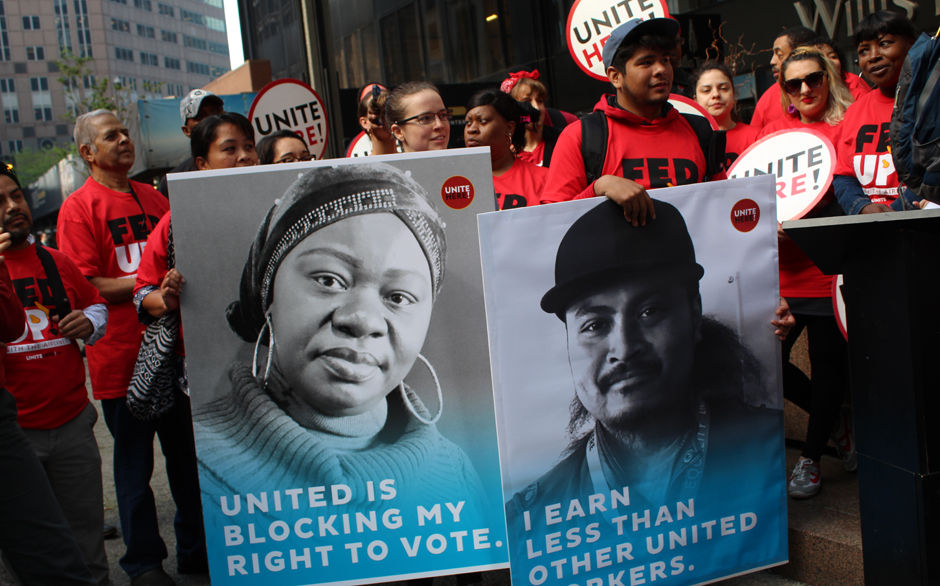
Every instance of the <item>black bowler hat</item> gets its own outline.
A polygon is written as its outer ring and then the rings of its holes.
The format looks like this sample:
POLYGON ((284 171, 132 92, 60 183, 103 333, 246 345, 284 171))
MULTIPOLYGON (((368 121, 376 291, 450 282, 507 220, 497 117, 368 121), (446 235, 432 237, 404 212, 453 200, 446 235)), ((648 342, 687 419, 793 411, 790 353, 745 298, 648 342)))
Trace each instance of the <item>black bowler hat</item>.
POLYGON ((648 219, 646 225, 635 227, 625 219, 622 207, 607 199, 580 217, 568 230, 558 248, 555 265, 555 286, 544 295, 540 304, 544 312, 558 315, 562 320, 564 313, 574 300, 591 291, 626 278, 658 278, 669 277, 686 282, 697 282, 704 275, 704 269, 696 263, 694 247, 683 217, 673 205, 653 199, 657 219, 648 219))

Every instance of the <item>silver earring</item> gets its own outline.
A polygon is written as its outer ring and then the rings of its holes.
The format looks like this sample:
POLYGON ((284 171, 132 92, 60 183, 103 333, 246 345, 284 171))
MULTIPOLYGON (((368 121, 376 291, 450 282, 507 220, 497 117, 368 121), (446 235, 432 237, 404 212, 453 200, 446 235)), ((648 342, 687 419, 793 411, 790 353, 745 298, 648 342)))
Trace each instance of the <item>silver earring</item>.
POLYGON ((270 312, 265 315, 265 323, 259 333, 254 349, 252 363, 252 376, 257 379, 257 363, 258 349, 266 328, 268 332, 268 352, 262 384, 266 384, 270 370, 275 342, 273 331, 273 326, 271 320, 270 312))
POLYGON ((440 407, 437 415, 431 420, 426 419, 419 415, 406 394, 403 381, 399 386, 402 397, 407 408, 411 413, 415 417, 425 425, 431 425, 436 423, 440 418, 443 412, 443 400, 442 389, 437 375, 434 369, 428 360, 419 353, 417 356, 429 370, 431 374, 435 384, 440 407))

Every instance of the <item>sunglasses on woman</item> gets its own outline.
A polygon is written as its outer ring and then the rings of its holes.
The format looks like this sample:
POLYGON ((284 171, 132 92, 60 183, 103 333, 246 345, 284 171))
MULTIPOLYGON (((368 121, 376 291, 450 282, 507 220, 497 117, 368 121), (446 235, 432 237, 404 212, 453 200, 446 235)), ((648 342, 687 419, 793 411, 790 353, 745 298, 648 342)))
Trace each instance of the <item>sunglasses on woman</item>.
POLYGON ((784 90, 790 95, 800 95, 804 83, 811 89, 816 89, 822 86, 827 72, 822 71, 818 71, 808 75, 803 78, 797 78, 789 79, 784 82, 784 90))

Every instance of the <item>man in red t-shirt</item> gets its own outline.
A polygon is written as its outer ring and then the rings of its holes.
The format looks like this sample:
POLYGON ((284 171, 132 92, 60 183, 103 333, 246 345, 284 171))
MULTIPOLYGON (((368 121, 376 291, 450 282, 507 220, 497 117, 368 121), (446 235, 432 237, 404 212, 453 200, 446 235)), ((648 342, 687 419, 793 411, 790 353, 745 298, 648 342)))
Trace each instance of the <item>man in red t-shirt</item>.
MULTIPOLYGON (((780 67, 789 55, 799 46, 812 44, 816 37, 816 33, 807 27, 797 26, 786 30, 774 40, 773 53, 770 63, 775 81, 779 79, 780 67)), ((759 130, 770 123, 782 117, 783 111, 781 101, 780 86, 775 83, 766 90, 757 103, 749 125, 759 130)))
POLYGON ((108 313, 105 301, 66 256, 58 251, 38 247, 31 234, 32 216, 16 177, 0 167, 0 218, 3 230, 11 234, 11 245, 4 255, 15 292, 25 311, 22 334, 8 345, 3 362, 7 377, 6 386, 16 399, 19 423, 40 461, 82 553, 83 559, 100 586, 110 585, 108 562, 103 541, 103 494, 100 454, 93 430, 98 414, 87 398, 84 361, 75 339, 82 339, 89 347, 104 335, 108 313), (54 266, 54 270, 46 272, 46 265, 54 266))
POLYGON ((859 65, 867 78, 877 84, 877 89, 863 96, 848 109, 841 127, 841 140, 836 144, 837 158, 833 187, 836 197, 846 214, 851 215, 897 211, 901 209, 898 197, 899 182, 890 148, 890 136, 889 129, 897 86, 903 64, 908 52, 916 40, 916 32, 910 20, 896 12, 877 12, 863 19, 856 28, 854 38, 859 58, 859 65))
POLYGON ((603 48, 603 58, 609 80, 616 90, 616 95, 604 95, 594 109, 604 113, 608 137, 601 176, 589 184, 582 149, 582 120, 567 126, 558 139, 541 203, 550 203, 603 195, 624 207, 625 215, 634 225, 644 225, 648 214, 655 219, 655 211, 647 189, 701 182, 705 179, 706 161, 697 135, 689 123, 668 102, 673 80, 672 60, 679 23, 666 17, 641 21, 634 18, 615 29, 603 48))
POLYGON ((131 302, 137 269, 149 234, 168 209, 167 200, 150 186, 128 180, 128 172, 134 163, 135 151, 125 126, 108 110, 97 110, 77 118, 75 129, 75 142, 80 155, 92 173, 84 185, 64 201, 59 213, 57 234, 60 247, 111 305, 107 335, 86 351, 94 396, 101 401, 103 415, 114 440, 114 469, 120 519, 127 550, 120 563, 133 584, 173 584, 161 566, 168 553, 159 533, 154 498, 149 485, 153 470, 153 437, 158 434, 167 464, 167 474, 176 505, 177 562, 180 573, 199 573, 207 571, 198 479, 188 396, 177 391, 174 408, 154 421, 137 420, 126 407, 125 396, 138 354, 144 329, 131 302))

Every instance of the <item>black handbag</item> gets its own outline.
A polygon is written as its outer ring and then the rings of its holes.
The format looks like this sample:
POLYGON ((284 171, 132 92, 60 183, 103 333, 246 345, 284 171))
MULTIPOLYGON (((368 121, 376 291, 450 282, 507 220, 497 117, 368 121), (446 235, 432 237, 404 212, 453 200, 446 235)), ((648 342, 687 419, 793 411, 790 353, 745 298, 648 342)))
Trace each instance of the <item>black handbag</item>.
MULTIPOLYGON (((168 313, 149 325, 145 331, 131 380, 128 388, 126 400, 127 406, 133 415, 142 420, 150 420, 158 418, 168 412, 175 404, 174 396, 176 385, 174 349, 179 338, 180 324, 179 310, 168 313)), ((169 229, 167 269, 175 267, 175 252, 171 225, 169 229)))

